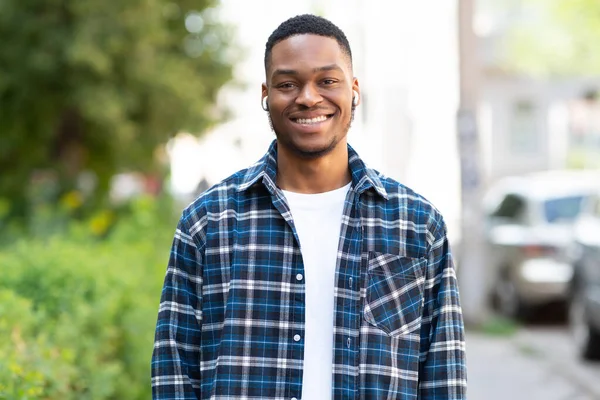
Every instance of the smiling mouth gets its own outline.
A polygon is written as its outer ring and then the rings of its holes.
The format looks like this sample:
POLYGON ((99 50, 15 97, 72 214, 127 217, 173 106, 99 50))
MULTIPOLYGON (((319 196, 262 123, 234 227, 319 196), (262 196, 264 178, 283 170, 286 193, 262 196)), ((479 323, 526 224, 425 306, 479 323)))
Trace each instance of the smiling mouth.
POLYGON ((330 115, 324 115, 317 117, 308 119, 304 118, 292 118, 291 120, 295 123, 305 125, 312 125, 320 123, 325 121, 329 119, 334 115, 332 114, 328 114, 330 115))

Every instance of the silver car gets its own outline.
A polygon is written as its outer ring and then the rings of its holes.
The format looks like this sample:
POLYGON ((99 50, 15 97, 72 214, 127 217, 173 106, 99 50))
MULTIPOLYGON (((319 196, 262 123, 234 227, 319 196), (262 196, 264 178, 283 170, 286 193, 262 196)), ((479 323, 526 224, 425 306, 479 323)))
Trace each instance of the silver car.
POLYGON ((573 268, 563 257, 564 252, 571 242, 572 229, 573 223, 580 213, 584 199, 589 197, 600 180, 600 175, 596 173, 569 171, 551 171, 503 179, 490 190, 485 198, 484 207, 486 214, 486 241, 491 270, 489 274, 488 288, 493 302, 501 313, 512 318, 523 319, 529 318, 537 306, 567 299, 570 283, 573 276, 573 268))

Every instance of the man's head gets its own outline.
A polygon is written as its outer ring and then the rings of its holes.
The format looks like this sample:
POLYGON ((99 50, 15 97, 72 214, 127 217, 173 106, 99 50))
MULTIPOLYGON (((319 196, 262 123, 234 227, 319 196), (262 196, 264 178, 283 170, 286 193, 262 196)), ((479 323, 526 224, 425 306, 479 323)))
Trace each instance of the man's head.
POLYGON ((312 15, 300 15, 284 22, 272 33, 267 42, 265 53, 265 66, 266 80, 262 88, 263 101, 268 110, 272 127, 277 136, 279 144, 297 155, 307 158, 316 158, 329 153, 340 144, 345 145, 345 139, 353 117, 354 107, 360 102, 358 81, 353 77, 352 57, 349 43, 344 33, 336 26, 326 19, 312 15))
POLYGON ((280 24, 276 30, 272 32, 266 43, 265 53, 264 57, 265 71, 268 71, 270 64, 270 59, 272 52, 273 46, 279 42, 293 36, 306 34, 310 34, 335 39, 342 50, 347 56, 351 68, 352 66, 352 54, 349 42, 343 31, 330 21, 324 18, 309 14, 305 14, 291 18, 280 24))

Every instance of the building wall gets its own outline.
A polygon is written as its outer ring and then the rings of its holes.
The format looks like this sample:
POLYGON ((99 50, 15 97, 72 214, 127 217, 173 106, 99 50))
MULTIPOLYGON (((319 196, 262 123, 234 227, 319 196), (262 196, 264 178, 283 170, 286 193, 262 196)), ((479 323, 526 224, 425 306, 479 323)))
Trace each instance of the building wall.
POLYGON ((563 169, 567 167, 569 149, 569 103, 578 98, 591 87, 599 87, 600 80, 596 79, 567 78, 560 80, 550 80, 544 81, 521 77, 488 75, 483 83, 480 112, 480 117, 486 181, 489 185, 501 177, 551 169, 563 169))

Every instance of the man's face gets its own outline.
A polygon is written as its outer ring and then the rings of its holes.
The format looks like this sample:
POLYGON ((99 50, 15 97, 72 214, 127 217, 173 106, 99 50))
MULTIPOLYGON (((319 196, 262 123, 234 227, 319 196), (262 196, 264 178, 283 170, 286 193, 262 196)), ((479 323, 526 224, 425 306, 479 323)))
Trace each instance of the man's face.
POLYGON ((307 158, 315 158, 329 153, 340 143, 344 143, 352 118, 352 106, 353 90, 359 91, 357 79, 353 78, 349 57, 344 53, 335 39, 311 34, 305 34, 290 37, 274 45, 266 74, 267 83, 263 85, 262 97, 268 96, 269 114, 273 129, 280 145, 300 156, 307 158))

